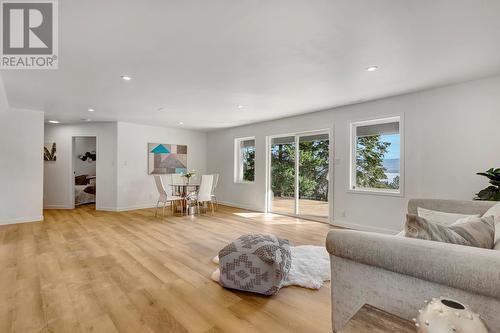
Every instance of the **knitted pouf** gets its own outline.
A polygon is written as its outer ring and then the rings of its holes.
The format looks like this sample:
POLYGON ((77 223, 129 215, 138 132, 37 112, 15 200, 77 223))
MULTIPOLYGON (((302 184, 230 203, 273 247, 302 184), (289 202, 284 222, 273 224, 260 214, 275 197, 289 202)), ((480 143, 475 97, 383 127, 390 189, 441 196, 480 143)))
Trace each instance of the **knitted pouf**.
POLYGON ((277 294, 288 274, 291 264, 291 258, 290 245, 288 240, 279 238, 274 235, 251 234, 249 235, 243 235, 222 249, 219 253, 220 283, 223 287, 258 293, 268 295, 273 295, 277 294))

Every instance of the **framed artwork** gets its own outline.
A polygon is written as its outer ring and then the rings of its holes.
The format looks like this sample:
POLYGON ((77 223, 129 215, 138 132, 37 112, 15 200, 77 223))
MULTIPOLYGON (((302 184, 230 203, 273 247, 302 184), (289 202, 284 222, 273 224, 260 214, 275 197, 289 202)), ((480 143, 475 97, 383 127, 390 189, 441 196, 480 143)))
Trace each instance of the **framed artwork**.
POLYGON ((56 153, 57 153, 56 144, 55 142, 51 143, 45 143, 44 146, 44 161, 56 161, 57 158, 56 153))
POLYGON ((152 143, 148 143, 148 174, 178 174, 187 172, 187 145, 168 144, 152 143))

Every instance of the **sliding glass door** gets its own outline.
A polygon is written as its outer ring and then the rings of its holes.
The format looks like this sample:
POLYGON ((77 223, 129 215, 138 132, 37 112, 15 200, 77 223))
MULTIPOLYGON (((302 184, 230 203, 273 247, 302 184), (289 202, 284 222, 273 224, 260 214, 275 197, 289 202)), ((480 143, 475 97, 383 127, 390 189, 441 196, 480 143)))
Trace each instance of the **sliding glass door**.
POLYGON ((328 202, 329 180, 329 136, 327 132, 326 134, 307 135, 298 137, 299 145, 299 156, 298 177, 299 185, 298 208, 297 214, 302 217, 315 219, 328 220, 329 207, 328 202))
POLYGON ((290 215, 295 214, 295 163, 296 145, 294 136, 289 136, 287 137, 277 137, 271 139, 271 150, 270 167, 271 175, 270 180, 271 192, 270 205, 272 208, 272 212, 286 214, 290 215))
POLYGON ((299 134, 286 136, 272 137, 270 141, 270 151, 269 168, 270 172, 268 210, 274 213, 283 214, 324 221, 328 221, 329 209, 329 135, 327 131, 315 133, 299 134))

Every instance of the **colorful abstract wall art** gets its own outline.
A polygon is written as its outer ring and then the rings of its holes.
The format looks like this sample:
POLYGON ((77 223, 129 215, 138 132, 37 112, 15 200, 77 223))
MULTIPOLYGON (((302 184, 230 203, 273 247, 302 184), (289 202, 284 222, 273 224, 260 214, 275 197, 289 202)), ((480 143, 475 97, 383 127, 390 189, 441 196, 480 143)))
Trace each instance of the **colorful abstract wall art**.
POLYGON ((178 174, 187 172, 187 145, 166 144, 152 143, 148 143, 148 174, 178 174))

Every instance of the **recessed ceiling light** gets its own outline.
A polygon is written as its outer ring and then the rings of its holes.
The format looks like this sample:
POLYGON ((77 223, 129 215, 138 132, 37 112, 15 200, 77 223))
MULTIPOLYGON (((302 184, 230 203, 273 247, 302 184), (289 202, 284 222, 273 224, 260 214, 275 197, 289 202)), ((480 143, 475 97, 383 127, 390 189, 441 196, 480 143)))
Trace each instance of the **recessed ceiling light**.
POLYGON ((185 124, 181 121, 177 124, 181 125, 185 124))
POLYGON ((243 105, 239 104, 237 106, 238 109, 242 109, 245 107, 243 105))
POLYGON ((92 108, 90 108, 89 107, 88 112, 93 112, 96 110, 92 108))
POLYGON ((61 122, 54 120, 50 120, 47 122, 54 124, 58 124, 61 122))
POLYGON ((126 75, 122 75, 121 78, 126 81, 130 81, 132 78, 130 76, 126 75))
POLYGON ((379 69, 378 66, 371 66, 365 69, 369 72, 372 72, 377 70, 379 69))

